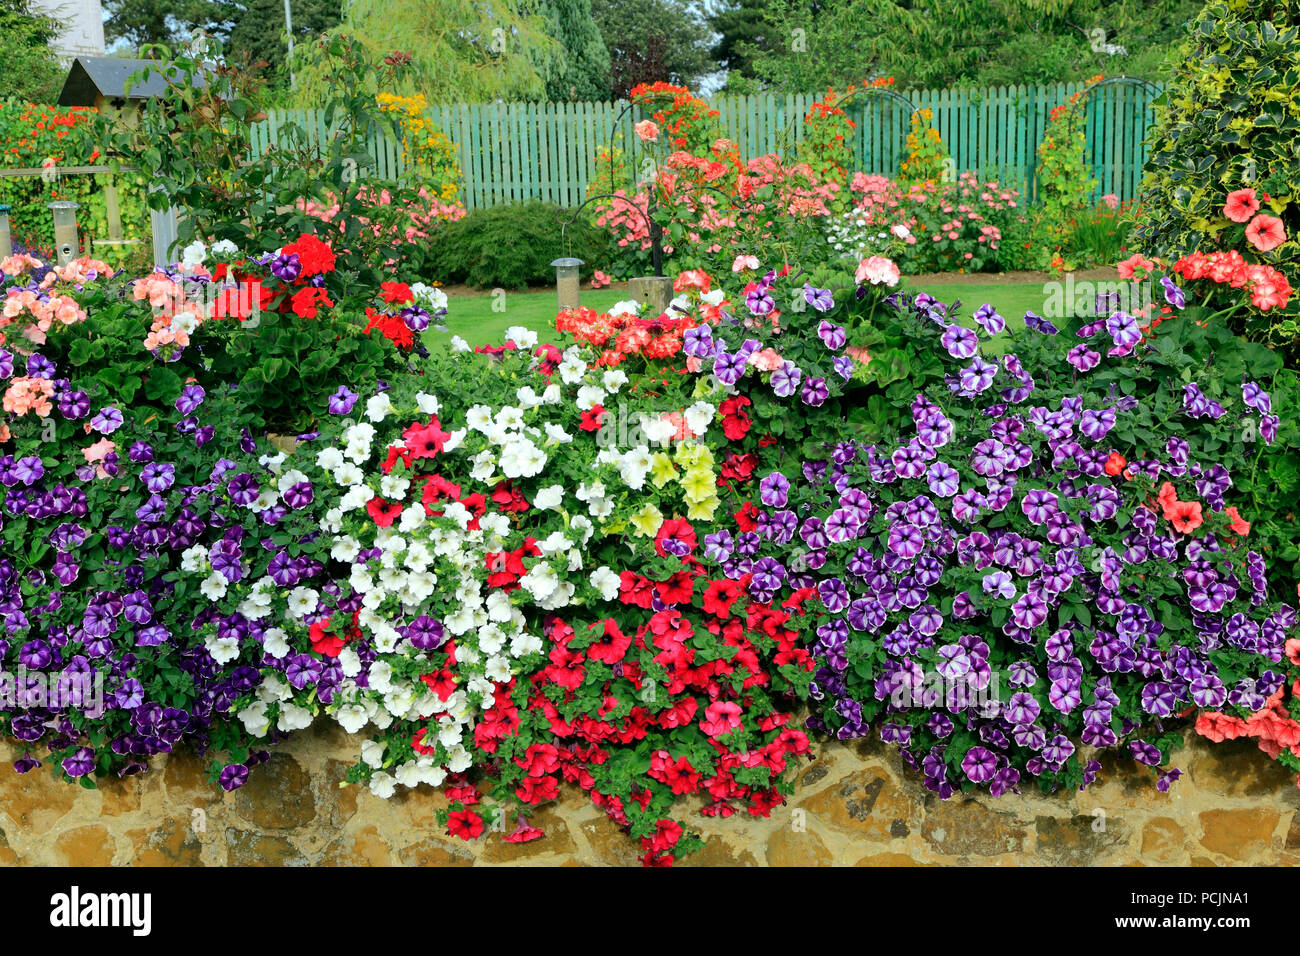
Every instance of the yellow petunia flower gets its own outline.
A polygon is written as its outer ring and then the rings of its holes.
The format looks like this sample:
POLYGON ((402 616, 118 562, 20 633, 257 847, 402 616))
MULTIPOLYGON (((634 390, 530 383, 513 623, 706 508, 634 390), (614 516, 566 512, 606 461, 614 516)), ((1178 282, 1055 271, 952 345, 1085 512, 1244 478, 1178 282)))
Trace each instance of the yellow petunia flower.
POLYGON ((642 509, 631 517, 630 523, 639 535, 650 537, 654 537, 665 518, 654 503, 647 503, 642 509))
POLYGON ((721 503, 721 499, 715 495, 695 503, 688 502, 687 517, 691 520, 712 520, 714 514, 721 503))
POLYGON ((711 470, 702 468, 695 468, 687 471, 681 480, 686 500, 690 503, 699 503, 712 496, 716 495, 716 478, 711 470))
POLYGON ((678 471, 671 458, 663 452, 658 452, 653 455, 650 476, 655 486, 660 489, 670 481, 677 477, 678 471))

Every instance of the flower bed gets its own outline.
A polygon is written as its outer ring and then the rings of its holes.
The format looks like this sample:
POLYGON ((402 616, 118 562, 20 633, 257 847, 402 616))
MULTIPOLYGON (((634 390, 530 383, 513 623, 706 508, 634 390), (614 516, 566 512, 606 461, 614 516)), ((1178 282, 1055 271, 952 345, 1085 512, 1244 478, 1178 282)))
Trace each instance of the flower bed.
POLYGON ((278 740, 323 719, 358 737, 351 781, 382 797, 422 783, 443 788, 452 802, 441 822, 466 840, 493 829, 518 842, 542 837, 528 815, 573 783, 639 842, 646 864, 665 864, 700 845, 683 812, 767 814, 783 801, 813 733, 845 739, 880 733, 937 793, 1085 787, 1102 769, 1093 754, 1114 748, 1153 768, 1153 786, 1167 790, 1179 774, 1169 763, 1185 722, 1212 736, 1253 735, 1284 764, 1298 758, 1286 689, 1297 681, 1295 607, 1278 602, 1253 541, 1249 456, 1232 437, 1248 422, 1268 449, 1282 426, 1281 394, 1233 370, 1230 351, 1186 379, 1167 370, 1210 332, 1178 314, 1182 290, 1166 285, 1169 314, 1158 331, 1114 310, 1066 331, 1031 313, 1018 333, 988 304, 965 320, 928 296, 894 293, 899 269, 886 258, 860 260, 849 289, 820 288, 790 268, 763 272, 756 257, 740 256, 728 273, 682 272, 668 314, 562 312, 553 345, 518 327, 499 345, 421 355, 417 337, 445 305, 435 290, 390 279, 375 294, 339 291, 363 317, 334 301, 330 246, 306 235, 264 257, 197 246, 182 267, 226 293, 253 284, 264 317, 290 332, 317 322, 396 359, 392 366, 300 396, 309 424, 290 448, 270 449, 255 431, 260 395, 212 361, 188 365, 182 315, 192 305, 195 337, 226 319, 239 337, 253 312, 194 302, 178 271, 133 281, 85 260, 35 282, 36 262, 7 262, 6 416, 1 578, 5 668, 59 673, 84 699, 25 699, 0 718, 25 748, 20 772, 46 761, 72 780, 143 770, 148 757, 194 742, 211 755, 213 784, 237 789, 278 740), (149 381, 129 397, 111 370, 139 359, 149 381), (86 684, 102 681, 102 707, 83 707, 86 684), (80 341, 104 342, 104 354, 82 363, 80 341), (175 390, 149 382, 175 367, 175 390), (790 719, 806 704, 814 715, 804 729, 790 719), (130 333, 83 337, 118 322, 130 333))

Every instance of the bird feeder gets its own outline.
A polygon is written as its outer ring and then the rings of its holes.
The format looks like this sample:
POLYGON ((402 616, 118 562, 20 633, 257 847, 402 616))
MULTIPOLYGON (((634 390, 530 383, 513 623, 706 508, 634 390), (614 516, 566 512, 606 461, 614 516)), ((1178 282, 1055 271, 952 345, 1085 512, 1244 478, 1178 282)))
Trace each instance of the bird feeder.
POLYGON ((0 259, 7 258, 13 254, 10 221, 9 216, 10 206, 6 204, 0 204, 0 259))
POLYGON ((61 267, 69 264, 77 255, 79 248, 76 214, 79 204, 74 201, 53 201, 47 206, 52 212, 54 224, 54 233, 58 262, 61 267))
POLYGON ((557 303, 560 310, 579 308, 580 284, 579 269, 584 264, 582 259, 571 257, 564 257, 554 260, 551 264, 556 270, 557 303))

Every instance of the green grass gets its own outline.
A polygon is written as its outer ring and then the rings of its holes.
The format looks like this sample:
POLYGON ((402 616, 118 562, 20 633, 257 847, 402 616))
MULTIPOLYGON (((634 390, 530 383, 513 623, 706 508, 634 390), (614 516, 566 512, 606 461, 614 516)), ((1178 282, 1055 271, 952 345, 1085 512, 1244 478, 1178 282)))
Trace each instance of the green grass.
MULTIPOLYGON (((557 309, 554 289, 525 292, 506 292, 503 296, 481 295, 460 295, 449 298, 447 333, 428 332, 425 341, 431 347, 444 346, 452 334, 460 335, 473 345, 500 344, 505 328, 518 325, 535 330, 544 338, 554 332, 554 322, 557 309)), ((947 304, 959 299, 962 303, 962 312, 967 316, 986 302, 993 304, 1011 325, 1019 326, 1026 309, 1042 314, 1045 298, 1041 284, 1003 284, 974 282, 926 286, 905 284, 907 292, 926 291, 947 304)), ((581 304, 602 311, 628 297, 627 288, 621 286, 597 291, 584 290, 581 295, 581 304)))
MULTIPOLYGON (((507 292, 502 296, 482 295, 450 296, 448 304, 447 333, 429 332, 424 339, 428 346, 445 344, 453 333, 460 335, 472 345, 501 344, 504 330, 512 326, 523 326, 538 332, 543 338, 554 336, 557 307, 556 292, 552 289, 543 291, 507 292)), ((584 290, 581 295, 581 304, 601 311, 628 297, 625 288, 592 291, 584 290)))

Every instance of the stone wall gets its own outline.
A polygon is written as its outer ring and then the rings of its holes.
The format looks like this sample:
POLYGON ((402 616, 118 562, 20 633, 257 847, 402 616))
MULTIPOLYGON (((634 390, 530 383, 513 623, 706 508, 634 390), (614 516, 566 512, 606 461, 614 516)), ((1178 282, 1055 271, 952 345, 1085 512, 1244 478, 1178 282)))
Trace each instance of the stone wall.
MULTIPOLYGON (((926 792, 893 752, 879 744, 822 744, 818 758, 802 769, 794 798, 765 820, 739 815, 726 819, 695 818, 709 844, 682 862, 687 865, 906 865, 981 864, 1154 865, 1300 865, 1300 793, 1294 779, 1247 742, 1213 745, 1199 740, 1175 756, 1185 774, 1168 795, 1155 792, 1148 774, 1123 760, 1103 772, 1104 782, 1083 793, 939 799, 926 792)), ((471 845, 445 835, 433 819, 444 798, 426 791, 409 792, 385 802, 356 787, 338 787, 355 746, 337 729, 307 732, 277 750, 241 790, 225 795, 205 782, 202 761, 187 751, 159 760, 153 772, 88 791, 53 780, 47 766, 21 777, 0 766, 0 861, 7 864, 146 865, 353 865, 636 864, 637 847, 576 791, 531 818, 548 836, 528 844, 511 845, 490 832, 471 845)), ((9 764, 12 752, 0 745, 0 758, 9 764)))

